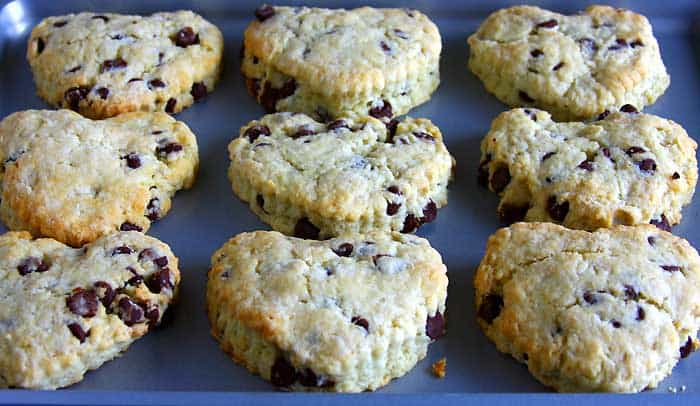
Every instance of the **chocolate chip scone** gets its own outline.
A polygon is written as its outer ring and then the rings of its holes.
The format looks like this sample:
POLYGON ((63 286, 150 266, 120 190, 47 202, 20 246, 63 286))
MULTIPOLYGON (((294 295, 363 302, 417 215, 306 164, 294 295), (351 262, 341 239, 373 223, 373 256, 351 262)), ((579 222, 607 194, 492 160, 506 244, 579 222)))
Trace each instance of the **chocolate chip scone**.
POLYGON ((229 176, 235 193, 264 221, 278 231, 304 238, 326 238, 349 232, 364 232, 375 230, 413 232, 422 224, 435 220, 438 208, 447 204, 447 187, 454 161, 442 141, 441 132, 429 120, 409 118, 388 128, 379 120, 371 117, 346 118, 323 124, 303 114, 278 113, 268 115, 241 128, 240 136, 229 144, 230 167, 229 176))
POLYGON ((256 18, 245 31, 242 67, 249 91, 268 112, 283 111, 302 112, 324 121, 350 114, 369 115, 387 120, 427 101, 439 83, 439 62, 441 50, 441 39, 438 29, 427 16, 415 10, 362 8, 350 10, 297 7, 275 7, 266 5, 256 11, 256 18))
POLYGON ((116 233, 101 238, 79 249, 70 248, 53 239, 32 239, 28 232, 9 232, 0 237, 0 387, 10 387, 40 389, 53 389, 66 386, 82 380, 85 373, 120 355, 134 341, 160 323, 164 313, 176 295, 180 279, 178 260, 167 245, 151 237, 133 231, 116 233))
POLYGON ((223 48, 223 37, 218 28, 191 11, 157 13, 149 16, 83 13, 49 17, 41 21, 33 30, 28 41, 27 58, 32 69, 39 96, 54 106, 73 109, 90 118, 105 118, 132 111, 161 111, 176 113, 204 97, 213 90, 220 71, 223 48))
POLYGON ((654 387, 669 374, 678 361, 700 346, 697 334, 700 323, 700 258, 696 250, 685 240, 649 225, 622 226, 590 232, 569 229, 550 223, 519 223, 498 231, 489 239, 485 255, 475 275, 477 321, 499 350, 522 362, 539 381, 560 391, 588 391, 635 392, 654 387))
POLYGON ((547 110, 559 120, 585 119, 594 117, 606 109, 615 110, 628 103, 641 108, 652 103, 663 94, 670 82, 651 26, 645 17, 630 11, 606 6, 591 6, 580 14, 567 16, 530 6, 518 6, 493 12, 468 41, 470 48, 469 67, 483 82, 487 90, 507 104, 513 106, 536 106, 547 110))
POLYGON ((597 121, 586 123, 579 122, 559 123, 553 121, 547 112, 534 109, 515 109, 501 114, 494 121, 490 131, 481 143, 481 163, 479 167, 479 181, 501 196, 498 213, 504 224, 523 220, 558 222, 570 228, 593 230, 618 224, 627 225, 650 223, 669 231, 672 225, 681 221, 681 208, 690 202, 696 186, 698 171, 695 153, 697 145, 681 126, 672 121, 652 115, 637 113, 632 106, 626 105, 621 112, 606 113, 597 121))
POLYGON ((161 218, 169 211, 172 197, 178 189, 188 188, 193 184, 198 165, 198 150, 195 136, 186 125, 163 113, 126 113, 110 119, 99 121, 84 118, 72 111, 27 110, 10 115, 0 122, 0 188, 1 192, 0 217, 9 229, 30 231, 34 236, 48 236, 73 246, 78 246, 119 230, 146 231, 152 222, 161 218))
POLYGON ((445 328, 445 308, 448 280, 440 255, 423 238, 397 233, 348 234, 328 241, 311 241, 288 237, 272 230, 241 234, 230 240, 213 255, 207 288, 207 308, 213 335, 234 360, 279 387, 295 390, 353 392, 376 389, 405 374, 426 355, 429 343, 443 335, 445 328))

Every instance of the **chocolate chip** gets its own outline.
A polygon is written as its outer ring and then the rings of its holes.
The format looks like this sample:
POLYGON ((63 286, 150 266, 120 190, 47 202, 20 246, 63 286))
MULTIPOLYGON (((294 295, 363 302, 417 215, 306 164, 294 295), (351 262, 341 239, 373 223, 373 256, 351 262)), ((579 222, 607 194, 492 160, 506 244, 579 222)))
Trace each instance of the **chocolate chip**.
POLYGON ((156 153, 159 157, 164 158, 171 154, 179 152, 183 150, 183 146, 176 142, 167 142, 157 146, 156 149, 156 153))
POLYGON ((315 134, 315 131, 312 129, 307 125, 303 125, 299 127, 298 127, 295 133, 290 136, 295 139, 315 134))
POLYGON ((594 293, 593 293, 590 291, 586 291, 585 293, 584 291, 583 297, 584 301, 589 304, 592 305, 596 304, 598 302, 597 298, 594 293))
POLYGON ((434 142, 434 137, 431 135, 427 133, 420 131, 415 131, 412 133, 416 138, 420 139, 425 140, 432 143, 434 142))
POLYGON ((301 372, 297 374, 298 379, 300 384, 306 387, 321 387, 326 388, 334 386, 336 382, 317 376, 311 369, 307 368, 301 372))
POLYGON ((594 170, 593 163, 593 161, 588 159, 583 161, 578 165, 578 168, 580 168, 590 172, 594 170))
POLYGON ((499 219, 501 222, 507 225, 524 220, 525 217, 529 209, 529 205, 520 205, 505 203, 500 206, 498 211, 499 219))
POLYGON ((126 326, 130 326, 144 321, 144 311, 142 307, 135 303, 128 297, 122 297, 118 303, 118 315, 120 319, 124 322, 126 326))
POLYGON ((409 38, 408 34, 403 31, 399 29, 393 29, 393 31, 397 37, 401 38, 402 39, 407 39, 409 38))
POLYGON ((437 216, 437 207, 434 201, 431 200, 430 199, 423 209, 423 216, 419 219, 422 224, 431 222, 435 220, 437 216))
POLYGON ((351 320, 352 324, 359 326, 365 329, 365 331, 369 333, 369 322, 365 319, 361 317, 357 316, 353 316, 351 320))
POLYGON ((151 221, 155 221, 159 220, 161 215, 160 206, 160 201, 158 197, 153 197, 155 198, 150 199, 148 204, 147 204, 145 216, 151 221))
POLYGON ((108 96, 110 92, 108 91, 110 90, 105 87, 101 87, 97 89, 96 92, 100 97, 101 99, 105 100, 108 96))
POLYGON ((375 118, 381 119, 382 117, 391 118, 393 115, 393 111, 392 106, 387 100, 383 100, 381 106, 377 106, 373 107, 369 110, 369 115, 375 118))
POLYGON ((136 231, 141 232, 143 229, 139 226, 129 222, 125 222, 121 224, 120 229, 122 231, 136 231))
POLYGON ((536 50, 532 50, 530 53, 532 57, 536 58, 541 56, 545 54, 544 53, 543 51, 539 49, 534 49, 536 50))
POLYGON ((109 20, 109 18, 103 15, 96 15, 91 18, 93 19, 100 19, 105 23, 107 23, 109 20))
POLYGON ((387 191, 393 194, 402 195, 402 193, 399 188, 398 186, 394 185, 387 187, 387 191))
POLYGON ((148 85, 149 89, 158 88, 162 88, 166 86, 166 84, 160 79, 156 79, 158 78, 148 81, 148 85))
POLYGON ((636 146, 631 146, 633 147, 630 147, 625 151, 628 156, 639 153, 643 153, 647 151, 644 148, 636 146))
POLYGON ((681 271, 681 267, 676 265, 661 265, 660 267, 665 271, 672 273, 681 271))
POLYGON ((66 90, 64 94, 64 98, 70 108, 74 110, 78 109, 80 101, 84 99, 90 91, 90 87, 81 86, 77 87, 73 87, 66 90))
POLYGON ((687 340, 683 346, 681 346, 679 350, 680 354, 680 358, 687 358, 694 349, 692 338, 689 336, 687 340))
POLYGON ((504 302, 502 296, 495 294, 488 294, 483 297, 480 305, 478 309, 477 316, 485 321, 490 324, 500 315, 504 302))
POLYGON ((261 22, 263 22, 270 18, 270 17, 274 16, 275 12, 274 8, 272 6, 265 4, 256 9, 255 14, 256 18, 261 22))
POLYGON ((158 266, 160 268, 165 268, 168 264, 169 262, 167 257, 166 256, 163 256, 153 259, 154 264, 158 266))
POLYGON ((401 203, 387 202, 386 214, 390 216, 392 216, 396 214, 401 206, 401 203))
POLYGON ((71 323, 67 325, 67 326, 70 331, 74 337, 78 339, 81 344, 85 342, 86 338, 90 335, 90 332, 85 332, 80 324, 76 323, 71 323))
POLYGON ((37 44, 37 54, 41 54, 45 48, 45 43, 43 39, 42 38, 38 38, 36 42, 37 44))
POLYGON ((342 119, 338 119, 327 124, 327 130, 330 131, 334 131, 338 129, 345 128, 349 129, 349 125, 346 121, 342 119))
POLYGON ((124 35, 123 35, 119 33, 118 34, 110 36, 111 39, 114 40, 120 40, 124 38, 124 35))
POLYGON ((654 219, 650 220, 650 224, 654 225, 658 228, 665 231, 670 232, 671 232, 672 229, 670 224, 664 214, 660 215, 660 220, 656 220, 654 219))
POLYGON ((519 91, 519 93, 518 93, 521 100, 527 103, 533 103, 536 101, 531 97, 524 91, 519 91))
POLYGON ((157 255, 155 251, 153 249, 149 248, 145 248, 139 253, 138 258, 139 261, 143 261, 146 260, 146 261, 155 259, 157 255))
POLYGON ((649 236, 647 239, 649 245, 654 246, 655 244, 655 238, 653 236, 649 236))
POLYGON ((109 309, 109 307, 117 294, 110 284, 104 281, 98 281, 93 284, 94 288, 96 289, 96 293, 100 301, 104 307, 109 309))
POLYGON ((620 49, 628 46, 627 41, 621 38, 617 38, 614 45, 609 46, 608 49, 609 50, 618 50, 620 49))
POLYGON ((98 307, 98 300, 96 292, 92 289, 86 290, 78 288, 67 298, 66 303, 71 312, 79 316, 90 318, 96 315, 98 307))
POLYGON ((78 65, 72 68, 67 71, 69 73, 74 73, 81 69, 83 67, 80 65, 78 65))
POLYGON ((136 271, 136 270, 131 267, 127 267, 127 270, 131 272, 133 275, 133 277, 127 280, 125 284, 132 286, 137 286, 143 283, 144 279, 142 275, 139 275, 136 271))
POLYGON ((641 40, 637 39, 636 40, 630 43, 631 48, 641 47, 644 46, 643 42, 641 40))
POLYGON ((53 26, 59 28, 64 26, 69 22, 65 21, 58 21, 53 24, 53 26))
POLYGON ((131 152, 126 155, 120 158, 126 160, 127 167, 131 168, 132 169, 136 169, 140 167, 141 166, 141 162, 140 157, 137 153, 133 152, 131 152))
POLYGON ((354 248, 353 244, 349 243, 344 243, 339 245, 336 249, 333 249, 333 252, 337 255, 341 257, 349 257, 352 255, 354 248))
POLYGON ((387 124, 386 122, 386 126, 388 134, 387 142, 393 142, 393 139, 396 134, 399 121, 398 119, 392 118, 387 124))
POLYGON ((307 217, 302 217, 304 218, 299 219, 295 226, 294 231, 294 236, 297 237, 307 239, 318 239, 320 231, 315 225, 313 225, 307 217))
POLYGON ((547 210, 550 216, 556 221, 562 222, 565 218, 568 213, 569 209, 569 202, 565 201, 561 203, 557 203, 557 199, 556 196, 549 196, 547 203, 547 210))
MULTIPOLYGON (((132 78, 128 80, 127 83, 132 83, 142 81, 144 80, 140 78, 132 78)), ((150 90, 150 87, 149 88, 150 90)))
POLYGON ((619 108, 621 112, 636 114, 638 112, 637 108, 630 104, 626 104, 619 108))
POLYGON ((41 273, 45 272, 49 270, 49 265, 43 262, 40 258, 34 257, 28 257, 21 261, 17 267, 18 272, 22 277, 33 272, 37 272, 41 273))
POLYGON ((434 316, 428 316, 426 322, 426 335, 432 340, 436 340, 443 336, 445 332, 445 321, 442 314, 438 310, 434 316))
POLYGON ((156 293, 160 293, 164 290, 170 289, 170 290, 174 287, 170 270, 167 267, 158 271, 151 275, 146 284, 151 292, 156 293))
POLYGON ((552 68, 553 71, 557 71, 562 68, 565 64, 564 62, 560 62, 552 68))
POLYGON ((275 361, 271 368, 270 377, 271 383, 276 386, 281 387, 288 387, 292 385, 296 380, 296 372, 294 368, 287 360, 282 357, 278 357, 275 361))
POLYGON ((206 85, 202 82, 196 82, 192 85, 190 94, 192 95, 195 102, 196 102, 207 96, 208 93, 206 85))
POLYGON ((637 309, 637 313, 636 320, 639 321, 643 321, 645 318, 645 313, 644 309, 640 306, 638 306, 637 309))
POLYGON ((672 176, 670 177, 674 180, 676 180, 680 178, 680 174, 678 172, 674 172, 672 176))
POLYGON ((639 294, 632 285, 624 285, 624 289, 625 297, 626 300, 637 300, 639 296, 639 294))
POLYGON ((277 89, 272 87, 271 83, 267 81, 260 98, 260 102, 268 113, 272 113, 276 111, 276 105, 279 100, 284 99, 294 94, 297 87, 296 79, 291 78, 286 81, 281 88, 277 89))
POLYGON ((192 27, 186 26, 176 33, 174 41, 177 46, 185 48, 191 45, 199 44, 199 37, 197 33, 195 33, 192 27))
POLYGON ((615 320, 611 320, 611 323, 614 328, 616 328, 616 329, 621 327, 621 323, 619 321, 615 320))
POLYGON ((412 214, 408 214, 405 219, 404 222, 403 227, 401 231, 403 233, 410 233, 416 230, 420 225, 420 221, 412 214))
POLYGON ((177 102, 176 99, 172 98, 169 98, 167 102, 165 108, 165 112, 170 114, 174 113, 177 102))
POLYGON ((644 159, 638 163, 640 170, 647 172, 653 173, 657 169, 657 165, 655 161, 653 159, 647 158, 648 159, 644 159))
POLYGON ((127 66, 127 62, 121 58, 116 58, 112 60, 105 60, 102 64, 100 70, 101 73, 124 68, 127 66))
POLYGON ((490 180, 490 184, 491 188, 494 192, 499 193, 504 190, 511 180, 511 177, 508 166, 499 166, 493 173, 490 180))
POLYGON ((256 125, 249 127, 244 133, 245 138, 247 136, 251 143, 252 143, 261 135, 265 136, 269 136, 271 133, 269 127, 262 125, 256 125))
POLYGON ((149 329, 154 327, 157 326, 160 318, 160 311, 158 307, 156 306, 152 306, 154 307, 151 307, 146 310, 144 315, 149 325, 149 329))
POLYGON ((553 28, 557 26, 559 24, 558 23, 555 19, 551 19, 546 21, 538 23, 536 26, 536 27, 541 28, 553 28))
POLYGON ((611 157, 611 152, 609 148, 605 147, 604 146, 601 150, 601 151, 605 157, 610 159, 611 157))
POLYGON ((391 52, 391 49, 386 42, 382 41, 380 41, 380 46, 383 51, 388 54, 389 53, 391 52))
POLYGON ((555 152, 547 152, 541 159, 541 161, 544 161, 550 158, 557 153, 555 152))
POLYGON ((111 254, 112 256, 124 254, 132 254, 134 251, 130 247, 126 246, 120 246, 115 248, 114 248, 111 254))
POLYGON ((597 119, 598 121, 603 120, 610 114, 610 111, 606 109, 601 113, 598 115, 597 119))

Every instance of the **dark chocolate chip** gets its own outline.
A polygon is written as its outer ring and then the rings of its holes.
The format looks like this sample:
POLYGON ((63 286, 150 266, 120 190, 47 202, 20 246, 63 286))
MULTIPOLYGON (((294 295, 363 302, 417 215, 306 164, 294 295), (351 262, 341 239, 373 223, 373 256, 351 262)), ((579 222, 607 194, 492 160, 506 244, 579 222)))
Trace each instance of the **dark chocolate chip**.
POLYGON ((326 388, 334 386, 336 383, 323 377, 317 376, 311 369, 306 368, 301 372, 297 373, 297 377, 300 384, 306 387, 319 387, 326 388))
POLYGON ((550 158, 557 153, 555 152, 548 152, 540 159, 543 161, 544 161, 550 158))
POLYGON ((82 67, 82 65, 78 65, 72 68, 67 71, 69 73, 74 73, 81 69, 82 67))
POLYGON ((555 65, 552 69, 553 71, 557 71, 562 68, 565 64, 564 62, 559 62, 559 63, 555 65))
POLYGON ((98 281, 93 284, 94 288, 96 289, 96 293, 100 301, 104 307, 108 309, 117 294, 110 284, 104 281, 98 281))
POLYGON ((37 53, 40 54, 42 53, 45 48, 45 43, 43 39, 42 38, 38 38, 36 42, 37 44, 37 53))
POLYGON ((288 387, 292 385, 296 380, 296 372, 294 368, 287 360, 282 357, 278 357, 275 361, 271 368, 270 377, 271 383, 276 386, 281 387, 288 387))
POLYGON ((269 81, 265 82, 265 86, 260 98, 260 102, 268 113, 272 113, 276 111, 276 105, 279 100, 284 99, 294 94, 297 87, 296 79, 291 78, 286 81, 281 88, 277 89, 272 87, 271 83, 269 81))
POLYGON ((167 155, 173 154, 179 152, 183 150, 183 146, 176 142, 167 142, 156 147, 156 153, 159 157, 163 158, 169 156, 167 155))
POLYGON ((681 267, 676 265, 661 265, 660 267, 665 271, 672 273, 681 271, 681 267))
POLYGON ((163 290, 172 289, 174 286, 172 279, 172 274, 168 268, 165 268, 158 271, 151 275, 146 284, 151 292, 156 293, 161 293, 163 290))
POLYGON ((84 317, 90 318, 96 315, 98 307, 98 298, 96 293, 93 289, 86 290, 78 288, 67 298, 66 303, 70 311, 75 314, 84 317))
POLYGON ((53 26, 59 28, 64 26, 69 22, 65 21, 58 21, 53 24, 53 26))
POLYGON ((398 119, 393 118, 387 123, 386 124, 387 131, 388 133, 387 142, 393 142, 393 139, 396 134, 399 121, 398 119))
POLYGON ((149 89, 158 88, 162 88, 166 86, 166 84, 160 79, 156 78, 149 81, 148 84, 149 89))
POLYGON ((555 19, 551 19, 546 21, 538 23, 536 26, 536 27, 541 28, 553 28, 557 26, 559 24, 558 23, 555 19))
POLYGON ((392 216, 396 214, 401 206, 401 203, 387 202, 386 214, 390 216, 392 216))
POLYGON ((518 93, 521 100, 527 103, 533 103, 536 101, 525 92, 521 90, 519 93, 518 93))
POLYGON ((609 50, 618 50, 627 47, 628 45, 625 39, 619 38, 617 38, 614 44, 608 47, 609 50))
POLYGON ((161 217, 160 205, 160 201, 158 197, 153 197, 155 198, 150 199, 147 205, 145 215, 148 219, 152 221, 158 221, 161 217))
POLYGON ((369 332, 369 322, 365 319, 361 317, 357 316, 353 316, 355 317, 352 317, 351 322, 355 325, 359 326, 365 329, 366 332, 369 332))
POLYGON ((120 318, 125 324, 126 326, 130 326, 144 321, 144 311, 142 307, 137 304, 127 297, 122 297, 118 303, 118 314, 120 318))
POLYGON ((104 87, 101 87, 97 89, 96 92, 100 98, 104 100, 108 97, 109 93, 109 89, 108 89, 104 87))
POLYGON ((398 186, 392 185, 387 188, 387 191, 393 194, 402 195, 402 193, 399 188, 398 186))
POLYGON ((653 236, 649 236, 647 239, 649 245, 654 246, 655 244, 655 238, 653 236))
POLYGON ((584 301, 589 304, 592 305, 596 304, 598 301, 596 296, 593 292, 589 291, 585 291, 587 292, 584 292, 583 297, 584 301))
POLYGON ((687 340, 683 346, 681 346, 679 350, 680 354, 680 358, 687 358, 694 349, 692 338, 689 336, 687 340))
POLYGON ((500 315, 504 302, 502 296, 495 294, 488 294, 482 298, 482 299, 478 309, 477 316, 485 321, 490 324, 500 315))
POLYGON ((666 217, 663 213, 659 220, 651 219, 650 224, 654 225, 658 228, 665 231, 670 232, 672 230, 671 226, 666 217))
POLYGON ((550 216, 556 221, 562 222, 565 218, 568 213, 569 209, 569 202, 565 201, 561 203, 557 203, 557 199, 556 196, 550 196, 547 201, 547 210, 550 216))
POLYGON ((616 328, 616 329, 621 327, 621 323, 619 321, 615 320, 611 320, 611 323, 614 328, 616 328))
POLYGON ((391 118, 393 115, 393 111, 392 106, 387 100, 383 100, 382 105, 373 107, 369 111, 369 115, 375 118, 381 119, 382 117, 391 118))
POLYGON ((109 20, 109 18, 103 15, 96 15, 90 18, 95 19, 100 19, 105 23, 107 23, 109 20))
POLYGON ((145 311, 144 317, 148 320, 149 328, 153 328, 157 326, 160 318, 160 311, 158 307, 156 306, 152 306, 145 311))
POLYGON ((620 106, 620 111, 623 112, 627 113, 631 113, 635 114, 639 112, 636 107, 630 104, 626 104, 621 107, 620 106))
POLYGON ((645 318, 645 313, 644 309, 640 306, 638 306, 637 309, 637 313, 636 320, 639 321, 643 321, 645 318))
POLYGON ((38 272, 42 273, 49 270, 49 265, 43 262, 40 258, 34 257, 28 257, 21 261, 17 267, 18 272, 22 277, 33 272, 38 272))
POLYGON ((208 92, 206 85, 202 82, 196 82, 192 85, 190 94, 192 95, 195 102, 196 102, 202 99, 207 96, 208 92))
POLYGON ((169 98, 167 102, 165 108, 165 112, 170 114, 174 113, 177 102, 176 99, 172 98, 169 98))
POLYGON ((167 257, 166 256, 162 256, 153 259, 154 264, 158 266, 159 268, 166 269, 167 266, 169 262, 167 257))
POLYGON ((90 88, 85 86, 80 86, 78 87, 73 87, 66 90, 64 94, 64 98, 70 108, 74 110, 78 109, 80 101, 86 97, 90 90, 90 88))
POLYGON ((445 331, 445 320, 442 314, 438 310, 434 316, 428 316, 426 322, 426 335, 432 340, 436 340, 440 338, 444 335, 445 331))
POLYGON ((333 252, 337 255, 341 257, 349 257, 352 255, 354 248, 353 244, 349 243, 344 243, 339 245, 336 249, 333 249, 333 252))
POLYGON ((583 169, 590 172, 594 170, 593 163, 593 161, 588 159, 583 161, 578 165, 578 168, 583 169))
POLYGON ((334 131, 338 129, 345 128, 349 129, 349 125, 346 121, 342 119, 338 119, 327 124, 327 130, 330 131, 334 131))
POLYGON ((199 34, 195 33, 192 27, 186 26, 176 33, 174 41, 177 46, 185 48, 191 45, 199 44, 199 34))
POLYGON ((427 133, 420 131, 414 131, 413 134, 416 138, 428 141, 429 142, 434 142, 434 137, 431 135, 427 133))
POLYGON ((674 172, 672 176, 670 177, 674 180, 676 180, 680 178, 680 174, 678 172, 674 172))
POLYGON ((603 120, 610 114, 610 111, 606 109, 601 113, 598 115, 597 119, 598 121, 603 120))
POLYGON ((410 233, 416 230, 420 225, 420 221, 412 214, 408 214, 405 219, 404 222, 403 227, 401 231, 403 233, 410 233))
POLYGON ((146 260, 146 261, 155 259, 157 255, 157 254, 153 249, 149 248, 145 248, 139 253, 138 258, 139 261, 143 261, 146 260))
POLYGON ((541 56, 545 54, 544 53, 542 50, 538 49, 535 49, 530 52, 530 53, 532 57, 536 58, 541 56))
POLYGON ((637 300, 639 296, 639 294, 632 285, 624 285, 624 289, 625 297, 626 300, 637 300))
POLYGON ((263 22, 270 18, 270 17, 274 16, 275 12, 274 7, 273 7, 269 5, 265 4, 256 9, 255 14, 256 18, 261 22, 263 22))
POLYGON ((304 218, 299 219, 295 226, 294 231, 294 236, 299 238, 310 239, 318 239, 320 231, 315 225, 313 225, 307 217, 302 217, 304 218))
POLYGON ((420 219, 420 223, 422 224, 431 222, 435 220, 437 216, 437 207, 434 201, 430 200, 426 204, 423 209, 423 215, 420 219))
POLYGON ((640 47, 644 46, 643 42, 641 40, 637 39, 630 43, 630 47, 633 48, 640 47))
POLYGON ((303 125, 298 128, 297 129, 295 133, 290 136, 295 139, 307 136, 314 135, 315 133, 316 132, 307 125, 303 125))
POLYGON ((636 146, 631 146, 633 147, 630 147, 625 151, 628 156, 639 153, 643 153, 647 151, 644 148, 636 146))
POLYGON ((251 143, 252 143, 261 135, 265 136, 269 136, 271 133, 269 127, 262 125, 256 125, 249 127, 244 133, 245 138, 247 136, 251 143))
MULTIPOLYGON (((143 79, 141 78, 132 78, 128 80, 127 83, 131 83, 143 81, 143 79)), ((150 90, 150 87, 149 88, 150 90)))
POLYGON ((122 231, 136 231, 141 232, 143 229, 139 226, 129 222, 125 222, 121 224, 120 229, 122 231))
POLYGON ((85 342, 86 338, 90 335, 90 331, 86 332, 85 332, 80 324, 76 323, 71 323, 67 325, 67 326, 70 331, 74 337, 78 339, 81 344, 85 342))
POLYGON ((124 254, 131 254, 135 251, 134 250, 127 246, 121 246, 114 248, 111 254, 112 256, 124 254))
POLYGON ((644 172, 652 173, 656 171, 657 167, 656 163, 653 159, 647 158, 648 159, 644 159, 638 163, 639 168, 644 172))
POLYGON ((115 58, 115 59, 103 61, 102 66, 101 64, 100 72, 106 72, 114 70, 119 69, 125 68, 127 66, 127 62, 121 58, 115 58))
POLYGON ((493 173, 491 177, 490 182, 491 189, 495 192, 499 193, 504 190, 511 180, 511 177, 508 166, 499 166, 493 173))
POLYGON ((609 148, 605 147, 604 146, 601 150, 601 151, 606 158, 611 158, 611 152, 609 148))
POLYGON ((140 157, 137 153, 133 152, 131 152, 121 158, 126 160, 127 167, 131 168, 132 169, 136 169, 140 167, 141 165, 141 161, 140 157))
POLYGON ((388 53, 387 54, 391 52, 391 49, 387 43, 383 41, 380 41, 380 46, 384 53, 388 53))
POLYGON ((499 219, 501 222, 507 225, 524 220, 528 210, 529 210, 529 206, 525 205, 521 205, 505 203, 500 206, 498 211, 499 219))

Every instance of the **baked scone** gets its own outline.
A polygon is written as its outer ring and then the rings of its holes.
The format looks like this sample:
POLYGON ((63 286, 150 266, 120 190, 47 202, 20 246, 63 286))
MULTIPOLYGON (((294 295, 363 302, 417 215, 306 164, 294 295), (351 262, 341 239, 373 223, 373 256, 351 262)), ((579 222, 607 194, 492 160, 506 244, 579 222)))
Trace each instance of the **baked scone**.
POLYGON ((195 136, 186 125, 161 112, 155 113, 135 112, 100 121, 84 118, 72 111, 27 110, 10 115, 0 122, 0 186, 1 191, 0 218, 10 230, 27 230, 35 236, 47 236, 73 246, 79 246, 116 231, 146 231, 152 222, 161 218, 169 211, 172 197, 177 190, 190 187, 194 181, 198 165, 198 150, 195 136))
POLYGON ((223 49, 223 37, 218 28, 191 11, 157 13, 150 16, 84 13, 49 17, 41 21, 32 31, 28 41, 27 58, 33 72, 38 95, 53 106, 72 109, 89 118, 105 118, 132 111, 161 111, 176 113, 204 97, 213 90, 220 72, 223 49))
POLYGON ((477 321, 499 350, 526 364, 530 372, 543 384, 565 392, 582 391, 635 392, 654 387, 669 374, 678 361, 700 346, 697 334, 700 323, 700 259, 696 250, 685 240, 649 225, 622 226, 590 232, 569 229, 550 223, 520 223, 498 231, 489 239, 485 255, 475 275, 477 321))
POLYGON ((670 82, 651 26, 645 17, 627 10, 605 6, 590 6, 583 12, 570 17, 531 6, 517 6, 497 11, 490 15, 475 33, 467 39, 470 47, 469 67, 483 82, 487 90, 509 106, 534 106, 547 110, 558 120, 592 119, 606 109, 615 110, 628 103, 640 108, 651 104, 664 93, 670 82))
POLYGON ((534 109, 515 109, 501 114, 494 120, 490 131, 481 143, 481 162, 479 166, 479 181, 501 196, 498 213, 504 224, 519 221, 546 221, 560 223, 569 228, 593 230, 618 224, 629 225, 652 223, 666 230, 681 220, 681 208, 690 203, 695 190, 698 173, 696 157, 696 143, 681 126, 672 121, 652 115, 637 113, 633 106, 623 106, 623 111, 604 114, 598 121, 586 123, 578 122, 558 123, 553 121, 547 112, 534 109))
POLYGON ((85 373, 120 355, 134 341, 159 324, 170 303, 176 295, 180 279, 178 260, 167 245, 154 238, 133 231, 116 233, 101 238, 79 249, 71 248, 52 239, 32 239, 28 232, 9 232, 0 236, 0 387, 51 389, 67 386, 82 380, 85 373))
POLYGON ((318 122, 303 114, 277 113, 268 115, 241 128, 239 137, 229 144, 230 165, 228 174, 235 193, 264 221, 283 233, 303 238, 322 239, 348 232, 362 233, 372 230, 414 232, 421 224, 433 221, 437 215, 437 209, 447 204, 447 187, 454 161, 442 141, 441 132, 429 120, 408 118, 389 129, 379 120, 368 116, 335 120, 327 124, 318 122))
POLYGON ((230 240, 213 255, 207 288, 207 309, 213 335, 234 360, 278 387, 294 390, 353 392, 376 389, 405 374, 424 358, 429 344, 443 335, 445 328, 445 308, 448 280, 440 255, 423 238, 397 233, 348 234, 328 241, 311 241, 288 237, 272 230, 241 234, 230 240))
POLYGON ((412 108, 427 101, 439 83, 439 63, 442 43, 438 29, 428 17, 416 10, 361 7, 353 10, 297 7, 281 7, 265 5, 256 10, 256 18, 245 31, 241 71, 246 78, 249 91, 268 112, 285 111, 301 112, 323 121, 352 114, 369 115, 389 121, 393 116, 405 114, 412 108))

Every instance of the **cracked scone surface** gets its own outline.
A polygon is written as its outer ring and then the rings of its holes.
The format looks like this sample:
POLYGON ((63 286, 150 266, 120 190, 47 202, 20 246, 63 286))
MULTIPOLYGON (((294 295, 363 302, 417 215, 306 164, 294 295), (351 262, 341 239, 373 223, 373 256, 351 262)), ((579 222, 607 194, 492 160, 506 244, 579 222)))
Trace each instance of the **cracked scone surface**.
POLYGON ((2 197, 0 204, 0 217, 9 229, 30 231, 33 235, 51 237, 73 246, 78 246, 119 230, 147 231, 151 222, 161 218, 169 211, 172 197, 177 190, 190 187, 194 181, 198 164, 198 150, 195 136, 186 125, 163 113, 126 113, 114 118, 98 121, 87 119, 72 111, 27 110, 10 115, 0 122, 0 160, 3 164, 0 174, 2 197))
POLYGON ((559 120, 587 119, 595 116, 607 109, 616 110, 627 103, 641 108, 651 104, 664 93, 670 82, 651 26, 645 17, 630 11, 606 6, 591 6, 580 14, 567 16, 530 6, 519 6, 500 10, 490 15, 468 41, 470 48, 469 67, 483 82, 487 90, 511 107, 531 105, 547 110, 559 120))
POLYGON ((155 13, 149 16, 83 13, 49 17, 43 20, 33 29, 28 42, 27 57, 33 73, 39 96, 56 107, 73 109, 90 118, 105 118, 132 111, 163 111, 177 113, 213 90, 219 75, 223 49, 223 37, 217 27, 190 11, 155 13))
POLYGON ((447 185, 451 175, 453 160, 442 141, 441 132, 429 120, 407 118, 390 130, 379 120, 368 116, 335 120, 327 124, 317 122, 303 114, 278 113, 268 115, 241 128, 240 136, 229 144, 230 167, 228 173, 235 193, 264 221, 285 234, 314 239, 331 237, 346 232, 366 232, 374 229, 390 231, 414 232, 420 225, 435 220, 438 208, 447 204, 447 185))
POLYGON ((85 373, 120 355, 134 341, 160 323, 164 313, 176 294, 180 280, 178 261, 167 245, 151 237, 133 231, 111 234, 79 249, 71 248, 52 239, 32 239, 28 232, 9 232, 0 237, 0 386, 37 389, 53 389, 70 385, 83 379, 85 373))
POLYGON ((230 240, 212 256, 212 267, 208 274, 207 309, 213 335, 234 360, 277 386, 293 390, 355 392, 377 389, 412 369, 417 362, 425 357, 429 343, 443 335, 445 327, 444 318, 448 279, 439 253, 431 248, 427 240, 411 235, 396 233, 349 234, 328 241, 312 241, 288 237, 272 230, 239 234, 230 240))
POLYGON ((592 230, 617 224, 628 225, 651 223, 667 230, 681 220, 681 208, 691 202, 697 180, 696 142, 675 122, 652 115, 620 112, 609 113, 604 119, 587 123, 575 122, 555 123, 547 112, 534 109, 515 109, 498 115, 481 144, 480 182, 502 197, 497 211, 504 224, 519 221, 546 221, 560 223, 569 228, 592 230))
POLYGON ((635 392, 654 387, 669 374, 676 363, 699 346, 697 332, 700 325, 700 259, 695 249, 685 240, 649 225, 623 226, 591 232, 572 230, 550 223, 520 223, 498 231, 489 239, 485 255, 475 275, 477 321, 499 350, 526 364, 529 370, 539 381, 560 391, 590 391, 635 392))
POLYGON ((302 112, 323 120, 350 114, 369 115, 386 118, 406 113, 412 108, 427 101, 439 83, 439 62, 441 50, 441 39, 438 29, 427 16, 415 10, 362 8, 348 10, 342 9, 300 8, 264 6, 256 11, 257 18, 245 30, 242 72, 247 79, 249 91, 269 112, 282 111, 302 112))

